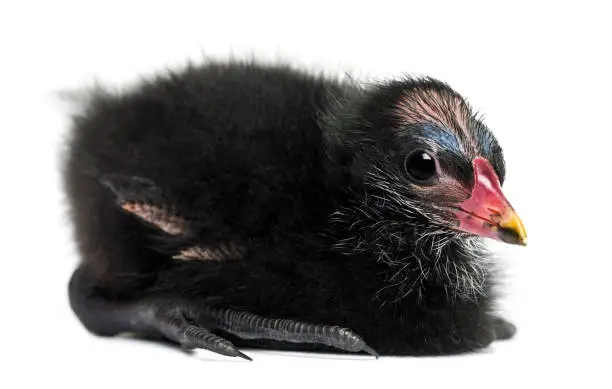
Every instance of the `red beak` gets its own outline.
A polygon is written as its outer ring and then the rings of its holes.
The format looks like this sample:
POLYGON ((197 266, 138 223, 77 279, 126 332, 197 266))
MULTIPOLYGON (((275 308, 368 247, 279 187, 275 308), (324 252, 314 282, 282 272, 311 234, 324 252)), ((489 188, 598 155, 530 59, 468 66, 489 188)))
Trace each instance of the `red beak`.
POLYGON ((474 173, 474 185, 470 198, 459 204, 454 211, 460 222, 458 229, 464 231, 512 244, 527 245, 527 235, 522 222, 502 192, 499 179, 492 166, 486 159, 479 157, 473 161, 474 173))

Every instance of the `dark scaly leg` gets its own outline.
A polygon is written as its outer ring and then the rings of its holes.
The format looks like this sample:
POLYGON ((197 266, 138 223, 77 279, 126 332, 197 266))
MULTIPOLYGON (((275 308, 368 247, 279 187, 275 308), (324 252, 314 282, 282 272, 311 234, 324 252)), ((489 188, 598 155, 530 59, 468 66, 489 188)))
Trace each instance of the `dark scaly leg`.
POLYGON ((374 356, 378 357, 376 351, 369 347, 361 337, 349 329, 337 326, 321 325, 316 325, 304 322, 284 319, 273 319, 264 317, 246 312, 240 312, 227 309, 218 309, 216 310, 209 310, 205 314, 213 319, 217 327, 223 330, 243 339, 264 339, 296 343, 311 343, 320 344, 337 348, 341 350, 352 352, 365 352, 374 356))
POLYGON ((264 339, 297 343, 311 343, 327 345, 349 352, 363 351, 373 355, 378 356, 357 334, 348 329, 335 326, 317 325, 290 320, 271 319, 245 312, 239 312, 228 309, 213 309, 180 300, 168 299, 154 299, 129 302, 113 302, 90 293, 91 282, 85 275, 83 269, 79 268, 75 272, 69 285, 71 305, 78 317, 89 330, 99 335, 112 336, 120 333, 131 332, 151 337, 163 337, 188 349, 203 348, 223 355, 251 360, 248 356, 239 351, 231 342, 213 333, 216 330, 222 330, 244 339, 264 339))

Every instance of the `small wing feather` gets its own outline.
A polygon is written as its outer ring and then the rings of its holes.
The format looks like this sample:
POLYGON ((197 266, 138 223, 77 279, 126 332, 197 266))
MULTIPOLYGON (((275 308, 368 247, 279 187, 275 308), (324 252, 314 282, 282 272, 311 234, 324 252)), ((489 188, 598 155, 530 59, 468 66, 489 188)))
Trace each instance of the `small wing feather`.
MULTIPOLYGON (((191 231, 190 222, 182 216, 170 200, 165 197, 161 189, 152 181, 142 177, 113 174, 102 176, 100 182, 111 190, 117 197, 117 204, 126 212, 172 236, 180 237, 189 235, 191 231)), ((229 259, 241 258, 244 254, 244 248, 230 242, 213 245, 195 245, 181 251, 172 258, 180 260, 207 260, 218 261, 229 259)))
POLYGON ((171 235, 176 236, 183 236, 188 234, 190 230, 188 221, 181 215, 173 204, 163 193, 160 187, 150 180, 142 177, 122 175, 118 174, 107 174, 100 178, 100 182, 111 190, 117 197, 117 202, 122 209, 127 212, 171 235))

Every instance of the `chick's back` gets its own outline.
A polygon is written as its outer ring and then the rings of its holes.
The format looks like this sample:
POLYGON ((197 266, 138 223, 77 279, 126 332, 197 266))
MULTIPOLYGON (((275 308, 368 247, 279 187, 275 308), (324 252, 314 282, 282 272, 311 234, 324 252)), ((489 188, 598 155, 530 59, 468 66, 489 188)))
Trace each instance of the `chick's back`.
POLYGON ((108 266, 110 261, 121 269, 130 269, 134 257, 148 257, 147 267, 165 260, 152 250, 140 223, 117 210, 113 195, 97 181, 103 174, 121 174, 149 179, 171 194, 186 212, 210 223, 211 233, 238 235, 244 238, 264 238, 274 231, 294 232, 322 229, 331 210, 331 186, 342 185, 331 178, 323 143, 323 134, 318 121, 320 112, 328 102, 328 97, 346 87, 337 82, 282 66, 264 66, 245 63, 213 64, 193 67, 142 81, 130 89, 120 92, 96 91, 82 113, 75 118, 66 164, 66 187, 75 220, 77 237, 85 257, 97 257, 108 266))

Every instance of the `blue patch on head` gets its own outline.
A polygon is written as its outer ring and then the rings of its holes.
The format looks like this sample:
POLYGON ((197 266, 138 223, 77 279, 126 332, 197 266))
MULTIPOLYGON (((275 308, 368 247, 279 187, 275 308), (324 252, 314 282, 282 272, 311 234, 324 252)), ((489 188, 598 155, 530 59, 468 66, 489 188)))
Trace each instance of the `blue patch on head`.
POLYGON ((423 135, 430 139, 436 143, 443 148, 459 154, 461 153, 461 148, 458 140, 456 136, 452 133, 445 129, 441 128, 437 126, 429 125, 422 125, 423 135))

